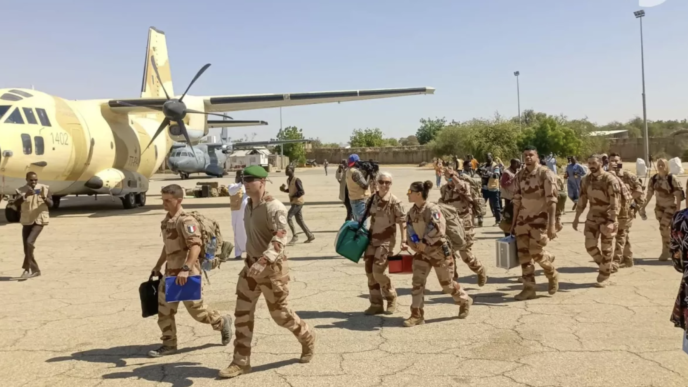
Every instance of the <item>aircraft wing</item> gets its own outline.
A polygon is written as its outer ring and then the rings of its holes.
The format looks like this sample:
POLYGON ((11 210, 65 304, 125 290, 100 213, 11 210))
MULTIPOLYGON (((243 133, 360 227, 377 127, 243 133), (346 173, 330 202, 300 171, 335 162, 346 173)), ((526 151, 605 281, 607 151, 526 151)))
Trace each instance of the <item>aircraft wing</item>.
POLYGON ((203 97, 206 111, 211 112, 224 112, 305 105, 365 100, 429 94, 434 94, 435 89, 431 87, 419 87, 415 88, 377 89, 338 91, 312 92, 284 94, 256 94, 203 97))
POLYGON ((207 124, 209 128, 235 127, 256 126, 268 125, 267 121, 253 120, 231 120, 227 121, 223 120, 208 120, 207 124))

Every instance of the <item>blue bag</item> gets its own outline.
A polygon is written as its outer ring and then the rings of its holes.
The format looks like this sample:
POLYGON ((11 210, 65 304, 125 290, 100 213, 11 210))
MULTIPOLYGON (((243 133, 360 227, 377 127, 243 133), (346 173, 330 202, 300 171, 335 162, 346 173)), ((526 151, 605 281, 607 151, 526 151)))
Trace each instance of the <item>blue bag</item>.
POLYGON ((188 276, 186 284, 182 286, 176 284, 176 276, 165 277, 165 301, 169 303, 171 302, 190 301, 197 301, 201 300, 201 285, 202 279, 201 275, 188 276))

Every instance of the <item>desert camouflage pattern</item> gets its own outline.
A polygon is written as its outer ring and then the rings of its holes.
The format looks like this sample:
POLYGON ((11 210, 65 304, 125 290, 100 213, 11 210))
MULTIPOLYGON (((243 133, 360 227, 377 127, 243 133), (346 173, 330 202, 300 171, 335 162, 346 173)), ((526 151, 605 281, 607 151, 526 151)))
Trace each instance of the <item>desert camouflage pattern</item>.
POLYGON ((622 189, 622 193, 621 197, 623 202, 618 217, 618 231, 615 238, 615 244, 612 257, 613 263, 613 267, 617 267, 623 261, 632 261, 633 257, 632 245, 629 237, 630 229, 639 209, 645 205, 643 188, 637 176, 625 170, 612 172, 619 180, 622 189))
POLYGON ((441 246, 447 242, 446 235, 446 223, 437 204, 426 202, 424 206, 420 208, 414 205, 407 215, 407 223, 426 246, 421 253, 418 247, 409 237, 409 246, 416 252, 413 262, 411 318, 424 318, 424 292, 428 275, 433 267, 439 282, 445 294, 451 295, 457 305, 461 305, 469 301, 469 297, 463 288, 453 280, 454 264, 452 257, 446 257, 441 246))
POLYGON ((480 261, 476 258, 472 251, 472 247, 475 241, 475 231, 473 225, 473 213, 472 211, 474 199, 469 183, 453 175, 453 180, 440 188, 440 198, 439 202, 455 207, 463 223, 464 240, 464 244, 452 244, 456 255, 460 256, 464 263, 468 266, 470 270, 477 274, 484 272, 484 267, 480 261))
POLYGON ((587 214, 584 231, 586 250, 593 259, 599 266, 598 282, 602 282, 610 277, 612 268, 612 247, 618 228, 617 217, 621 208, 622 186, 617 178, 609 172, 600 171, 596 174, 592 173, 585 176, 581 183, 581 195, 578 203, 577 214, 581 214, 590 202, 590 208, 587 214), (608 224, 615 226, 612 232, 607 231, 608 224), (600 244, 598 248, 598 239, 600 244))
POLYGON ((556 176, 548 167, 537 165, 531 172, 527 167, 518 172, 514 181, 515 187, 513 202, 514 212, 518 211, 518 215, 514 229, 524 284, 524 290, 535 290, 534 262, 538 263, 542 268, 546 277, 550 280, 557 277, 557 272, 552 262, 552 255, 544 249, 549 241, 547 234, 548 216, 548 209, 558 202, 558 192, 556 176))
POLYGON ((387 273, 388 263, 388 256, 392 254, 396 244, 397 225, 406 222, 406 212, 400 200, 389 192, 384 198, 377 195, 373 197, 370 209, 370 243, 364 254, 365 270, 368 281, 369 299, 372 306, 383 307, 383 299, 392 302, 398 295, 387 273))
POLYGON ((235 309, 235 335, 233 364, 244 366, 250 365, 250 359, 255 317, 255 310, 258 299, 263 294, 272 318, 279 326, 288 329, 304 347, 313 345, 314 339, 311 329, 289 306, 287 300, 289 293, 288 283, 290 279, 286 251, 288 241, 287 234, 286 207, 280 202, 266 193, 257 207, 253 208, 252 199, 248 201, 244 218, 247 237, 247 256, 244 267, 240 273, 236 289, 237 301, 235 309), (269 263, 257 279, 248 277, 249 268, 262 257, 268 258, 269 263))
POLYGON ((464 173, 457 174, 459 179, 469 184, 471 194, 473 199, 472 208, 473 216, 481 218, 486 215, 486 202, 482 196, 481 189, 481 185, 482 183, 479 177, 476 176, 475 178, 471 177, 464 173))
MULTIPOLYGON (((198 223, 182 209, 174 216, 167 215, 161 223, 161 229, 166 257, 165 276, 176 276, 181 270, 187 257, 188 250, 193 246, 201 246, 201 234, 198 223)), ((163 345, 177 347, 177 340, 175 316, 178 310, 179 302, 166 303, 165 298, 165 283, 164 279, 160 281, 158 296, 158 324, 162 332, 163 345)), ((202 300, 197 301, 183 301, 184 305, 193 319, 199 322, 211 325, 214 330, 221 330, 223 321, 219 313, 215 310, 209 309, 202 300)), ((189 275, 200 275, 200 269, 198 261, 191 269, 189 275)))
POLYGON ((565 213, 565 208, 567 197, 566 187, 563 179, 561 176, 557 175, 558 200, 555 214, 556 218, 556 223, 557 231, 560 231, 563 227, 561 220, 562 215, 565 213))
POLYGON ((673 180, 671 185, 668 183, 669 175, 656 174, 651 179, 648 186, 646 203, 649 203, 653 196, 656 195, 656 203, 654 211, 656 218, 659 223, 660 234, 662 240, 663 250, 668 253, 671 236, 671 221, 677 209, 677 202, 682 199, 681 186, 677 178, 672 174, 670 177, 673 180), (673 191, 671 188, 673 185, 673 191))

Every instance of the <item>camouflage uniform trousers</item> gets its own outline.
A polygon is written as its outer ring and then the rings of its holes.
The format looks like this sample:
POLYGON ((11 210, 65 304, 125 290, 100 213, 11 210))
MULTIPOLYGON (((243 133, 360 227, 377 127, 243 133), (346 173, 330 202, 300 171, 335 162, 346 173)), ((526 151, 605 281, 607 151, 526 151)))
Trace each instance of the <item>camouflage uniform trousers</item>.
POLYGON ((618 223, 614 223, 615 227, 613 232, 606 234, 603 231, 610 222, 602 218, 593 220, 586 220, 584 229, 585 243, 586 250, 593 259, 599 266, 598 282, 608 279, 611 275, 612 261, 612 247, 618 228, 618 223), (598 239, 600 242, 600 247, 598 247, 598 239))
POLYGON ((472 218, 464 218, 463 222, 465 233, 465 242, 458 250, 458 254, 464 263, 468 266, 470 270, 477 274, 484 271, 484 266, 475 256, 471 250, 475 240, 475 232, 472 218))
POLYGON ((237 300, 235 311, 235 335, 233 364, 244 366, 250 366, 251 345, 253 334, 256 304, 262 292, 264 296, 271 316, 278 326, 288 329, 302 345, 308 345, 313 343, 314 337, 309 326, 288 306, 287 299, 289 294, 288 283, 289 279, 287 261, 278 261, 267 266, 258 278, 248 277, 249 268, 257 259, 247 258, 245 268, 240 272, 236 290, 237 300))
POLYGON ((555 218, 555 222, 557 233, 563 229, 563 225, 561 221, 562 216, 565 212, 566 201, 568 197, 566 192, 560 192, 558 196, 558 201, 556 207, 555 218))
POLYGON ((458 306, 470 300, 467 294, 458 283, 451 278, 454 272, 454 267, 453 258, 449 257, 444 257, 440 250, 439 255, 430 256, 423 254, 418 254, 414 256, 413 263, 411 316, 411 317, 424 318, 424 291, 428 276, 432 268, 434 268, 439 282, 445 294, 450 294, 458 306))
POLYGON ((551 254, 544 250, 548 242, 547 227, 545 224, 537 224, 531 225, 525 224, 517 225, 515 230, 517 250, 520 264, 521 264, 524 289, 529 290, 535 290, 536 285, 535 278, 535 269, 534 262, 539 264, 543 270, 546 278, 551 279, 555 278, 557 272, 552 262, 551 254))
MULTIPOLYGON (((158 323, 163 335, 161 338, 163 345, 171 347, 177 347, 177 340, 175 315, 179 306, 179 302, 166 303, 165 298, 165 282, 163 278, 160 282, 158 293, 158 323)), ((191 317, 195 320, 199 322, 211 325, 214 330, 219 331, 222 329, 223 320, 219 312, 213 309, 209 309, 202 299, 198 301, 182 301, 191 317)))
POLYGON ((369 244, 364 254, 365 270, 368 279, 369 297, 371 305, 383 307, 383 298, 389 302, 393 301, 398 296, 392 283, 390 278, 386 272, 389 264, 388 259, 389 251, 388 247, 384 246, 375 247, 369 244))
POLYGON ((667 207, 656 205, 655 210, 655 216, 659 223, 659 228, 662 242, 664 249, 668 249, 671 237, 671 223, 673 216, 676 211, 676 206, 671 206, 667 207))
POLYGON ((615 246, 612 259, 613 260, 613 264, 616 268, 622 262, 623 258, 629 260, 633 260, 633 255, 631 243, 629 237, 630 229, 633 223, 634 217, 630 217, 628 218, 618 218, 618 230, 615 239, 615 246))

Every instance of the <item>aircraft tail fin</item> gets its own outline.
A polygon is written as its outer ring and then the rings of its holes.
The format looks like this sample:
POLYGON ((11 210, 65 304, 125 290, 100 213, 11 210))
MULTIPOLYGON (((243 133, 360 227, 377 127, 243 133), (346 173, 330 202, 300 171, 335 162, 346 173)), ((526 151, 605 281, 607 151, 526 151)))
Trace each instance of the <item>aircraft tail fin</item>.
POLYGON ((170 98, 174 97, 173 86, 167 48, 166 37, 164 32, 158 30, 154 27, 150 27, 149 30, 144 69, 141 93, 141 98, 165 98, 165 92, 157 78, 152 64, 151 57, 154 57, 162 83, 170 98))

